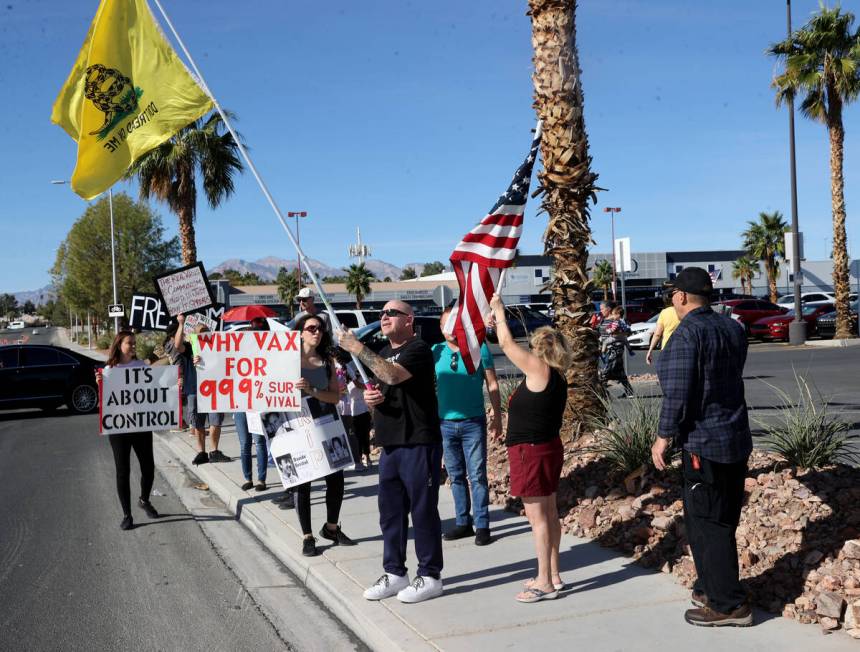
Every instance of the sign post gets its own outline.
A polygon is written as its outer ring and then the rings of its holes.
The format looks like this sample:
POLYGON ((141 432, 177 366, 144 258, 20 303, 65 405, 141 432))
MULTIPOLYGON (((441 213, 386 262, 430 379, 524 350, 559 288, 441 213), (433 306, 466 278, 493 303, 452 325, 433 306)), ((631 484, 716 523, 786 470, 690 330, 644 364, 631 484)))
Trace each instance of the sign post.
POLYGON ((633 271, 632 256, 631 257, 630 237, 626 238, 619 238, 614 241, 614 257, 620 273, 621 281, 622 308, 624 309, 626 319, 626 300, 625 277, 625 273, 633 271))
MULTIPOLYGON (((114 318, 118 320, 123 317, 125 313, 123 304, 110 304, 108 307, 108 314, 109 318, 114 318)), ((115 327, 117 334, 119 331, 119 323, 117 320, 115 327)))

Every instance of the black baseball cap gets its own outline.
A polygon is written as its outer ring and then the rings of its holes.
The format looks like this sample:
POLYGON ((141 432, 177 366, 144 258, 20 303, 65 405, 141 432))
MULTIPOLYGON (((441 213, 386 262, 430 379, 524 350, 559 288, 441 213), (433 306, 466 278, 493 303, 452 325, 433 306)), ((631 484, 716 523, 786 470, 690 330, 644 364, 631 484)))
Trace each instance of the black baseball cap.
POLYGON ((711 278, 707 271, 698 267, 687 267, 678 273, 672 284, 674 290, 686 292, 692 294, 703 296, 709 296, 713 291, 713 286, 711 278))

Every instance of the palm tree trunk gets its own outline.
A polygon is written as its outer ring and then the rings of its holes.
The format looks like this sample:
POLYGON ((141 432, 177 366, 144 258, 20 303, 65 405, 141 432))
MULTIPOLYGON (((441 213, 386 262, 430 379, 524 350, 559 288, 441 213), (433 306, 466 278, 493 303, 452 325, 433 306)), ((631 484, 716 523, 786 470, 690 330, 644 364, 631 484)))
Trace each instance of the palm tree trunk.
POLYGON ((587 426, 587 415, 600 413, 599 394, 602 390, 597 377, 598 342, 596 332, 588 326, 590 298, 587 291, 589 282, 587 272, 588 248, 591 239, 588 200, 594 200, 596 175, 591 170, 583 112, 584 105, 576 43, 575 16, 576 0, 529 0, 534 58, 535 107, 543 125, 541 148, 543 169, 538 175, 543 195, 542 207, 549 217, 544 239, 545 254, 553 258, 554 272, 550 285, 556 325, 571 343, 576 357, 567 373, 569 395, 562 434, 563 441, 569 442, 579 436, 587 426))
POLYGON ((765 262, 768 279, 770 302, 775 303, 778 297, 776 273, 773 254, 771 254, 766 257, 765 262))
POLYGON ((604 286, 603 289, 603 300, 604 302, 608 301, 608 286, 604 286))
POLYGON ((849 301, 850 290, 846 227, 846 211, 844 193, 843 161, 844 155, 844 131, 841 113, 841 105, 831 100, 831 114, 829 124, 831 180, 831 192, 833 220, 833 283, 836 311, 835 339, 846 339, 852 337, 849 301))
POLYGON ((185 209, 179 211, 178 215, 179 225, 179 232, 182 250, 183 265, 189 265, 194 264, 197 260, 195 234, 195 230, 193 218, 193 212, 185 209))

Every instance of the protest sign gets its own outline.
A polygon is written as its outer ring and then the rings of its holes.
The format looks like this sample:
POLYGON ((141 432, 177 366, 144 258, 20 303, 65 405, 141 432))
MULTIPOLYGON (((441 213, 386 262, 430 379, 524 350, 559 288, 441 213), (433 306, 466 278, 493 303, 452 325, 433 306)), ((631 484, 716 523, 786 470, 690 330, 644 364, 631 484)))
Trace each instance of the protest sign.
MULTIPOLYGON (((156 294, 140 293, 132 296, 129 315, 129 326, 140 331, 167 331, 172 319, 168 314, 160 297, 156 294)), ((184 327, 185 333, 192 333, 197 324, 203 324, 213 331, 222 330, 225 308, 224 304, 216 303, 202 311, 187 315, 184 327)))
POLYGON ((198 262, 194 264, 173 270, 155 277, 155 285, 169 315, 174 316, 199 311, 214 304, 208 280, 202 263, 198 262))
POLYGON ((141 367, 106 367, 102 372, 102 381, 100 385, 100 434, 106 435, 178 428, 181 420, 181 403, 178 382, 178 366, 141 367))
POLYGON ((249 433, 260 434, 265 434, 261 417, 261 413, 254 411, 247 411, 246 413, 247 426, 249 433))
POLYGON ((129 316, 129 327, 143 331, 166 331, 171 321, 159 296, 152 294, 141 293, 132 295, 129 316))
POLYGON ((294 385, 301 378, 299 331, 240 331, 236 332, 206 332, 197 334, 200 360, 197 366, 198 397, 197 412, 229 412, 253 410, 262 411, 300 411, 300 391, 294 385))
POLYGON ((339 470, 353 465, 353 459, 343 425, 335 405, 324 403, 306 395, 302 400, 302 411, 263 414, 263 424, 267 431, 278 422, 276 433, 270 442, 270 450, 284 487, 288 488, 326 476, 339 470))

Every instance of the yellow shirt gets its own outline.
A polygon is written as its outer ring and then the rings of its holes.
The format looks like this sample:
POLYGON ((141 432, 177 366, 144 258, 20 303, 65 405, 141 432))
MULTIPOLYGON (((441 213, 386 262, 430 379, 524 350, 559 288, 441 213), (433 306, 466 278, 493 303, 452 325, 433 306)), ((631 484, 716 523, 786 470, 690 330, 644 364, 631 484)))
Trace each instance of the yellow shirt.
POLYGON ((658 326, 662 325, 663 330, 662 333, 661 348, 665 349, 669 339, 679 324, 680 322, 674 307, 670 306, 661 311, 657 322, 658 326))

